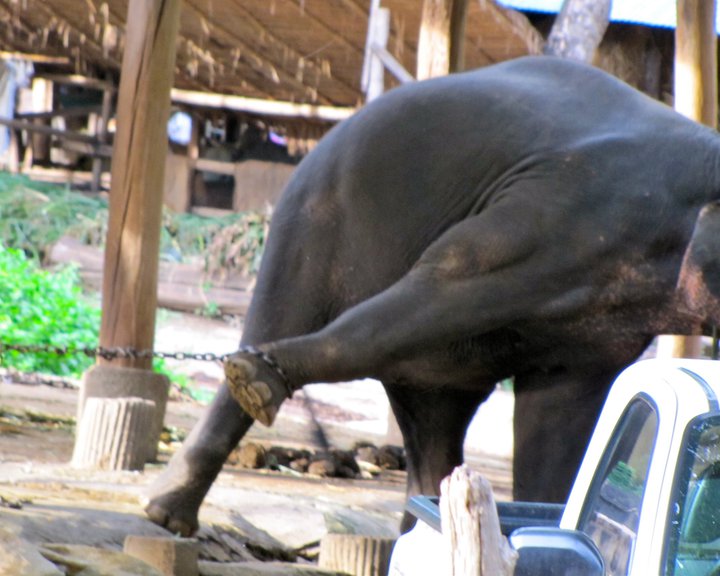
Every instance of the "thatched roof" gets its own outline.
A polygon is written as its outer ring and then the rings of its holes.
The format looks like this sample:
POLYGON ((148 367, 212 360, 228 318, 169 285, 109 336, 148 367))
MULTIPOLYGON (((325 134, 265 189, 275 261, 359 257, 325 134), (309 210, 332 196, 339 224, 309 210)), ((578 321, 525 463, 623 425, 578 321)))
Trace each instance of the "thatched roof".
MULTIPOLYGON (((223 94, 237 97, 338 107, 355 107, 363 101, 360 79, 364 58, 370 0, 184 0, 180 36, 178 43, 175 89, 223 94)), ((91 75, 118 74, 121 66, 128 0, 0 0, 0 51, 49 56, 53 66, 64 66, 66 71, 91 75)), ((491 0, 476 0, 469 3, 466 39, 466 67, 471 68, 537 51, 540 38, 521 14, 499 7, 491 0)), ((387 48, 409 72, 414 73, 422 2, 418 0, 383 0, 382 5, 391 10, 391 34, 387 48)))

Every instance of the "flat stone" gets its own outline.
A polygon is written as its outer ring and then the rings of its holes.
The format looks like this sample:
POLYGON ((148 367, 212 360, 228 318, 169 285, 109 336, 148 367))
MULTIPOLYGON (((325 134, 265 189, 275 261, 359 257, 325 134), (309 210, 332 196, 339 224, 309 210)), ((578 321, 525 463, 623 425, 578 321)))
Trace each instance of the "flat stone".
POLYGON ((68 568, 68 572, 76 576, 164 576, 162 572, 137 559, 118 551, 79 545, 49 544, 40 548, 41 553, 55 564, 68 568))
POLYGON ((16 576, 60 576, 64 574, 52 563, 43 557, 35 546, 18 536, 17 529, 6 527, 0 527, 0 574, 4 574, 16 576))
POLYGON ((316 566, 299 564, 276 562, 253 562, 231 563, 219 563, 200 561, 199 566, 200 576, 348 576, 344 573, 330 570, 321 569, 316 566))

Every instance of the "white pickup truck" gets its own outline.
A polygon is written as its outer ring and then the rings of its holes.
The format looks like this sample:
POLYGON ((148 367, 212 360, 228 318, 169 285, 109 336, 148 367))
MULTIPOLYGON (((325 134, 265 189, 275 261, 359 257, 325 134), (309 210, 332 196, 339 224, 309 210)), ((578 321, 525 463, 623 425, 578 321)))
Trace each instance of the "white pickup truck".
MULTIPOLYGON (((499 503, 498 508, 503 530, 520 555, 514 576, 720 576, 720 362, 707 360, 646 360, 630 366, 618 377, 609 394, 565 507, 499 503)), ((398 541, 391 564, 391 574, 430 574, 426 570, 437 563, 438 549, 427 545, 427 533, 440 528, 436 500, 420 496, 410 501, 409 509, 420 519, 416 528, 398 541), (421 573, 411 566, 423 566, 421 573)))

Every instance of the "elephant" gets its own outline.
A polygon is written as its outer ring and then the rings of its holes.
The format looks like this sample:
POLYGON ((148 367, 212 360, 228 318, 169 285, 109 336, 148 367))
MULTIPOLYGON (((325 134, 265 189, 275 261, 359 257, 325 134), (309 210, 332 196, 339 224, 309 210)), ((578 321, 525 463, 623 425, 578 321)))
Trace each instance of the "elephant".
MULTIPOLYGON (((657 333, 694 334, 713 325, 719 318, 720 271, 715 249, 720 177, 720 139, 715 131, 685 117, 595 67, 551 56, 532 56, 394 88, 330 130, 297 167, 276 208, 238 352, 226 360, 226 380, 210 407, 149 491, 147 513, 156 522, 184 535, 196 531, 199 506, 227 457, 255 420, 270 426, 282 401, 305 384, 372 377, 382 382, 403 435, 407 456, 407 495, 437 494, 441 480, 463 461, 463 441, 470 420, 501 379, 514 378, 513 498, 561 503, 567 495, 608 390, 616 374, 639 357, 657 333)), ((412 517, 404 516, 402 530, 412 527, 412 517)))

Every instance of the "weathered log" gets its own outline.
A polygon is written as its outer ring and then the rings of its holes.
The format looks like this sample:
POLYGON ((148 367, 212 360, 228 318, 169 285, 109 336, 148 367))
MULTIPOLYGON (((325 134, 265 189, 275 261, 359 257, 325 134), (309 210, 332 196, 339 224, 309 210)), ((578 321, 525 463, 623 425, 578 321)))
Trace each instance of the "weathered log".
POLYGON ((331 570, 336 570, 357 576, 386 576, 388 572, 389 561, 395 541, 394 539, 369 537, 345 534, 327 534, 321 541, 319 560, 319 568, 331 570))
POLYGON ((72 465, 77 468, 92 467, 109 470, 143 470, 147 454, 147 438, 152 432, 155 413, 155 402, 132 397, 128 398, 88 398, 85 403, 82 417, 79 423, 72 461, 72 465))
POLYGON ((449 567, 447 574, 454 576, 512 576, 517 558, 517 554, 509 545, 506 538, 502 535, 491 485, 479 474, 463 465, 455 469, 441 484, 440 508, 442 531, 445 540, 449 567))

